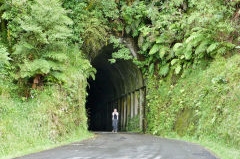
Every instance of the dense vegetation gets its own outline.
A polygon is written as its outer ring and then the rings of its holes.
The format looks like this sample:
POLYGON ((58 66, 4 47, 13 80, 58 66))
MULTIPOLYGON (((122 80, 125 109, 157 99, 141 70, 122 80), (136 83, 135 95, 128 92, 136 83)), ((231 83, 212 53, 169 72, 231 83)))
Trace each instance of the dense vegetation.
MULTIPOLYGON (((228 150, 225 152, 215 147, 215 151, 221 154, 221 158, 239 158, 239 141, 240 136, 239 131, 240 100, 239 77, 240 73, 239 64, 240 55, 236 55, 228 59, 221 58, 211 63, 207 69, 203 69, 199 68, 194 70, 190 69, 185 71, 185 75, 174 84, 172 84, 171 80, 158 80, 152 77, 148 84, 149 91, 147 97, 149 101, 147 108, 148 122, 148 131, 157 135, 172 137, 177 135, 183 137, 192 138, 195 140, 205 140, 214 142, 220 145, 226 145, 226 147, 233 146, 238 150, 237 154, 232 153, 228 150), (156 111, 161 113, 156 115, 156 111)), ((213 149, 212 144, 210 149, 213 149)))
POLYGON ((1 7, 3 13, 1 21, 3 25, 1 25, 1 50, 0 101, 0 139, 1 143, 0 150, 0 156, 12 155, 16 155, 23 150, 33 149, 40 146, 47 146, 54 143, 64 142, 73 138, 83 138, 87 133, 87 120, 85 108, 86 90, 87 83, 86 79, 91 76, 94 77, 95 70, 91 65, 77 45, 71 43, 73 30, 69 27, 74 23, 67 15, 69 11, 65 10, 60 2, 56 0, 49 1, 47 0, 37 0, 35 1, 6 1, 1 7))
POLYGON ((76 132, 87 130, 87 122, 84 104, 85 105, 87 78, 94 77, 95 69, 90 65, 90 61, 96 56, 103 46, 111 44, 118 50, 109 61, 114 62, 119 58, 132 60, 142 70, 147 82, 147 131, 153 134, 165 136, 172 134, 178 134, 182 136, 193 136, 198 139, 207 138, 234 146, 240 146, 239 95, 239 55, 240 41, 239 34, 240 28, 239 21, 240 9, 240 0, 146 0, 142 1, 134 0, 20 0, 13 1, 0 0, 0 18, 1 22, 0 48, 0 141, 4 144, 0 145, 0 155, 8 155, 23 142, 26 144, 23 149, 47 143, 62 141, 76 132), (126 39, 130 39, 139 54, 133 56, 125 43, 126 39), (26 126, 29 129, 23 130, 26 126), (10 143, 5 143, 6 139, 10 143), (158 114, 154 112, 162 112, 158 114), (34 142, 37 138, 38 142, 34 142))

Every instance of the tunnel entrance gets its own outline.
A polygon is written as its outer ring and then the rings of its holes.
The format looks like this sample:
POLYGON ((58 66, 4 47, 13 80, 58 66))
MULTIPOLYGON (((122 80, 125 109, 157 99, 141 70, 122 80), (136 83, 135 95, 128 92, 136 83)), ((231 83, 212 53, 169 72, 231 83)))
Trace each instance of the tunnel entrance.
POLYGON ((94 59, 92 62, 93 67, 95 67, 97 71, 95 80, 88 80, 89 86, 87 91, 88 93, 86 107, 88 115, 88 120, 89 130, 96 131, 112 131, 111 114, 114 108, 117 108, 119 113, 119 129, 122 131, 126 130, 127 124, 129 120, 135 116, 139 116, 139 127, 142 127, 142 123, 144 114, 145 94, 145 89, 143 79, 141 72, 137 67, 132 61, 122 60, 117 60, 117 63, 112 64, 108 61, 111 57, 113 50, 112 46, 105 46, 101 51, 94 59))

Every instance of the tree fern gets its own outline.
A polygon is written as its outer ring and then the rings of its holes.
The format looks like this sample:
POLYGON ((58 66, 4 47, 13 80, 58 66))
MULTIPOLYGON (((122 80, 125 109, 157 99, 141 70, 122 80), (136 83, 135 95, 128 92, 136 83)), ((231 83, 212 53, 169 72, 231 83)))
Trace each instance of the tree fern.
POLYGON ((59 52, 61 53, 53 51, 51 52, 49 52, 42 56, 43 57, 46 59, 53 60, 54 61, 63 62, 67 60, 67 56, 66 53, 59 52))
POLYGON ((65 76, 67 75, 56 71, 54 72, 53 72, 49 75, 46 77, 46 81, 50 82, 51 83, 57 83, 61 84, 66 83, 68 82, 68 78, 70 77, 65 76))
MULTIPOLYGON (((15 3, 11 6, 16 16, 14 17, 9 16, 10 20, 9 25, 14 24, 17 29, 9 28, 10 31, 16 33, 14 38, 18 41, 16 43, 14 46, 14 50, 10 57, 19 62, 19 69, 18 78, 25 78, 29 79, 39 75, 43 76, 47 76, 56 71, 60 73, 64 70, 64 63, 67 58, 66 53, 66 39, 72 35, 69 27, 72 23, 71 19, 67 17, 68 11, 64 10, 58 0, 54 0, 50 1, 46 0, 35 0, 31 1, 27 1, 20 4, 15 3)), ((12 14, 11 10, 8 14, 11 15, 12 14)))
POLYGON ((29 78, 34 76, 38 74, 44 75, 49 73, 51 69, 50 63, 46 60, 42 59, 39 59, 35 60, 31 62, 29 61, 25 61, 23 65, 22 63, 20 66, 21 71, 20 74, 20 78, 24 78, 28 77, 29 78))

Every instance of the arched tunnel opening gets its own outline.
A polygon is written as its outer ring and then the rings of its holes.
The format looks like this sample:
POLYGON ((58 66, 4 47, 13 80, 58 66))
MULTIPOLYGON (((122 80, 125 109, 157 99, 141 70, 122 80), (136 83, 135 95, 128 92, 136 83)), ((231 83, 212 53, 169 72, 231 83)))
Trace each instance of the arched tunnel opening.
POLYGON ((112 131, 112 122, 111 117, 113 109, 117 107, 119 114, 119 127, 118 125, 120 131, 125 131, 127 127, 129 121, 134 117, 139 118, 139 128, 141 129, 143 124, 145 97, 145 90, 143 78, 141 72, 137 66, 130 60, 117 60, 116 63, 112 64, 108 60, 112 58, 113 46, 105 46, 100 52, 91 62, 93 66, 97 71, 95 80, 90 79, 88 80, 89 86, 87 90, 88 94, 86 106, 88 117, 88 122, 89 130, 94 131, 112 131))

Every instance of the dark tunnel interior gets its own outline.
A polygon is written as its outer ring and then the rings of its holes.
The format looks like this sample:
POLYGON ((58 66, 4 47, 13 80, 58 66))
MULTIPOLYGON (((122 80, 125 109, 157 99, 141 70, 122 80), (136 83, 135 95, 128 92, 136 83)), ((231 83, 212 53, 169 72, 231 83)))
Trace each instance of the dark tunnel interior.
MULTIPOLYGON (((101 51, 91 62, 94 68, 95 67, 97 71, 95 80, 90 79, 88 80, 89 86, 87 90, 88 94, 86 106, 88 117, 88 122, 89 130, 94 131, 109 131, 112 129, 111 122, 111 113, 113 108, 108 107, 108 103, 113 101, 118 98, 142 86, 143 82, 142 75, 140 71, 132 61, 128 60, 129 61, 123 60, 117 60, 116 63, 112 64, 107 60, 112 58, 111 57, 113 50, 112 46, 105 46, 101 51)), ((117 103, 114 103, 114 107, 117 106, 117 103)))

